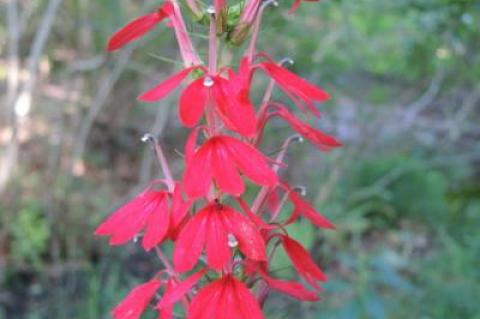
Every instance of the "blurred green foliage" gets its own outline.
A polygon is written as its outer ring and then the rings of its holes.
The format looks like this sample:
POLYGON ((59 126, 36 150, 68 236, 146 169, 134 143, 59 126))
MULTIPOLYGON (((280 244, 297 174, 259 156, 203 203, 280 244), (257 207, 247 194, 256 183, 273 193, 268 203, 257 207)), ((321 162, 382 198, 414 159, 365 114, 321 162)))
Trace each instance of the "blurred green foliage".
POLYGON ((31 263, 35 266, 41 266, 41 255, 46 251, 49 237, 49 226, 45 217, 42 213, 41 208, 34 203, 28 203, 17 213, 15 219, 10 226, 12 239, 12 257, 17 260, 31 263))

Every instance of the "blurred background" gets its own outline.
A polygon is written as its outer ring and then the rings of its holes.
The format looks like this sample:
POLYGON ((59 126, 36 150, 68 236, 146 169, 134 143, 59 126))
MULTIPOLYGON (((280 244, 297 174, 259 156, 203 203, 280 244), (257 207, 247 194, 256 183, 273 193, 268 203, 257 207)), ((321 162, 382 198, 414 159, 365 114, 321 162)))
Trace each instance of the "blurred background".
MULTIPOLYGON (((321 153, 308 143, 296 144, 289 150, 285 175, 296 185, 306 186, 308 198, 338 226, 334 232, 315 231, 306 222, 290 228, 291 235, 306 244, 330 277, 319 304, 300 303, 274 293, 267 304, 269 318, 353 318, 480 318, 480 33, 480 2, 476 0, 323 0, 319 3, 304 3, 295 15, 286 14, 291 3, 282 0, 279 7, 267 11, 259 47, 278 59, 289 57, 296 61, 291 69, 328 90, 334 99, 321 106, 324 117, 311 123, 339 137, 346 146, 331 153, 321 153)), ((107 318, 109 310, 135 285, 150 277, 161 264, 153 255, 145 253, 133 243, 119 248, 109 248, 105 239, 94 238, 92 231, 104 217, 160 173, 150 148, 139 140, 146 131, 158 136, 165 148, 177 178, 181 176, 182 160, 176 151, 181 151, 187 132, 177 121, 175 95, 155 106, 138 103, 135 96, 179 67, 176 43, 170 30, 161 26, 140 42, 112 55, 103 51, 108 37, 126 22, 158 5, 160 1, 120 0, 1 0, 0 54, 0 319, 72 318, 76 319, 107 318)), ((291 131, 283 122, 272 122, 262 147, 265 152, 274 152, 291 131)), ((205 51, 204 29, 190 26, 203 55, 205 51)), ((275 260, 276 269, 288 276, 290 271, 282 255, 275 260)), ((266 80, 259 76, 252 97, 259 96, 266 80)), ((277 90, 274 98, 287 101, 277 90)))

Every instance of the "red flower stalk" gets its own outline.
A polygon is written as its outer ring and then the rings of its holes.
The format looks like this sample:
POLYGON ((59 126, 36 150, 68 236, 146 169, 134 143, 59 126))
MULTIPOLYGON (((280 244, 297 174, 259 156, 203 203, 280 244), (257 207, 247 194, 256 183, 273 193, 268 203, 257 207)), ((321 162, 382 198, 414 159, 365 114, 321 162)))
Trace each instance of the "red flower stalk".
MULTIPOLYGON (((209 22, 208 65, 203 65, 191 40, 178 3, 172 0, 167 0, 157 11, 133 20, 111 38, 107 50, 116 50, 148 33, 167 18, 175 33, 185 67, 141 95, 138 99, 145 102, 158 102, 177 88, 191 75, 192 79, 180 93, 178 110, 180 121, 185 127, 193 129, 185 143, 184 166, 181 181, 175 182, 171 170, 160 146, 152 135, 147 134, 144 139, 152 143, 163 173, 166 190, 153 188, 153 183, 142 192, 112 213, 96 230, 96 234, 110 237, 110 245, 121 245, 143 235, 142 246, 146 251, 153 248, 166 269, 158 271, 154 279, 133 289, 112 312, 114 319, 139 319, 158 291, 162 295, 155 308, 160 319, 173 319, 174 304, 181 301, 186 319, 264 319, 262 308, 269 292, 277 291, 303 301, 317 301, 321 283, 328 279, 303 246, 292 238, 285 227, 303 217, 323 230, 334 228, 333 224, 284 181, 280 182, 278 176, 287 166, 283 164, 289 145, 301 137, 311 142, 322 151, 329 151, 342 145, 336 138, 299 119, 281 103, 270 101, 275 84, 302 110, 307 109, 316 116, 320 115, 315 103, 325 101, 330 97, 325 91, 276 63, 265 54, 255 54, 264 9, 275 1, 247 0, 237 21, 230 13, 232 8, 225 0, 215 0, 205 13, 195 0, 186 1, 198 23, 209 22), (279 153, 271 160, 258 148, 267 122, 275 115, 285 120, 298 135, 291 136, 282 144, 279 153), (313 288, 308 288, 296 280, 273 277, 269 269, 271 258, 280 245, 284 249, 299 277, 313 288), (231 65, 219 65, 218 41, 225 40, 233 44, 242 42, 251 33, 250 43, 235 71, 231 65), (250 97, 253 76, 257 69, 262 69, 271 80, 258 107, 250 97), (246 188, 244 178, 260 186, 257 196, 250 206, 245 198, 246 188), (284 222, 277 219, 288 200, 294 205, 289 216, 284 222), (166 240, 174 241, 172 256, 165 255, 161 247, 166 240), (202 142, 197 146, 198 132, 203 132, 202 142), (257 57, 264 57, 264 61, 256 62, 257 57), (189 274, 196 266, 202 268, 189 274)), ((290 11, 295 11, 302 0, 295 0, 290 11)))
POLYGON ((158 279, 154 279, 146 283, 140 285, 131 290, 131 292, 112 310, 111 314, 114 319, 139 319, 149 304, 151 300, 154 296, 157 290, 160 288, 161 283, 158 279))

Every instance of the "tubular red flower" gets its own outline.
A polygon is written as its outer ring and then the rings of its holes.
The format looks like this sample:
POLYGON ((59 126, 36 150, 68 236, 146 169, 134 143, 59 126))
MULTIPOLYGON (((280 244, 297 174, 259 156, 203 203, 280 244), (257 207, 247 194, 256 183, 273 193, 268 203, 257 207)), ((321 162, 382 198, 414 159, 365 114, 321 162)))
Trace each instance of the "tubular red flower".
POLYGON ((287 280, 283 280, 274 278, 267 276, 263 276, 263 278, 267 284, 269 286, 273 289, 288 295, 299 300, 306 301, 317 301, 320 299, 315 291, 308 290, 298 282, 287 280))
POLYGON ((265 243, 261 235, 253 222, 246 217, 227 206, 216 203, 212 203, 201 209, 185 226, 182 230, 176 242, 173 257, 174 265, 177 270, 182 272, 187 271, 193 268, 197 262, 204 248, 206 248, 208 266, 214 269, 221 270, 231 258, 231 247, 229 247, 229 236, 233 235, 238 242, 238 247, 242 253, 252 260, 266 260, 265 243))
POLYGON ((159 280, 154 279, 146 283, 140 285, 131 290, 129 294, 112 310, 111 314, 114 319, 139 319, 145 310, 161 284, 159 280))
POLYGON ((255 133, 257 121, 254 108, 247 96, 237 91, 236 79, 226 79, 220 76, 206 76, 192 82, 181 94, 179 106, 180 110, 179 114, 183 124, 188 127, 192 127, 196 125, 200 119, 208 103, 213 103, 216 111, 226 126, 236 132, 246 137, 250 137, 255 133))
POLYGON ((141 37, 150 31, 166 18, 170 18, 176 37, 182 58, 186 67, 189 67, 193 65, 200 65, 201 61, 196 52, 189 36, 180 9, 176 3, 167 0, 157 11, 140 17, 130 22, 112 36, 108 43, 107 50, 110 51, 114 51, 121 48, 127 44, 141 37))
POLYGON ((181 71, 168 78, 149 90, 138 97, 139 101, 150 102, 156 102, 162 99, 169 94, 181 84, 181 83, 192 71, 201 67, 197 66, 193 66, 184 69, 181 71))
POLYGON ((166 2, 164 5, 159 8, 156 12, 145 15, 138 18, 130 22, 112 36, 108 44, 107 51, 113 51, 119 49, 142 36, 151 30, 159 23, 164 19, 168 17, 173 11, 173 7, 170 2, 166 2))
POLYGON ((147 189, 112 213, 95 231, 95 235, 110 236, 110 245, 121 245, 131 240, 145 228, 145 231, 142 242, 144 249, 148 251, 162 241, 176 229, 185 216, 189 207, 189 203, 184 202, 180 195, 178 190, 174 191, 174 195, 172 201, 172 209, 168 205, 168 200, 171 194, 165 191, 158 191, 147 189))
POLYGON ((299 108, 303 109, 302 101, 316 117, 320 115, 313 102, 324 102, 330 98, 326 92, 309 82, 284 68, 272 62, 264 62, 257 65, 260 68, 265 71, 296 104, 299 108))
POLYGON ((271 277, 268 273, 268 263, 264 262, 255 262, 247 259, 244 263, 245 267, 245 271, 247 275, 252 276, 258 274, 265 282, 269 287, 280 292, 288 295, 299 300, 306 301, 318 301, 319 299, 317 291, 312 291, 307 289, 299 283, 294 281, 288 280, 279 279, 271 277))
POLYGON ((291 216, 285 224, 289 224, 295 221, 300 215, 306 218, 313 224, 320 228, 332 229, 336 228, 328 219, 323 216, 312 207, 307 201, 303 199, 301 195, 286 184, 283 185, 286 187, 290 201, 294 204, 294 209, 291 216))
MULTIPOLYGON (((179 117, 183 125, 187 127, 193 127, 198 123, 202 116, 208 103, 213 103, 218 114, 227 127, 246 137, 250 137, 255 133, 257 122, 254 108, 249 99, 248 94, 243 87, 239 88, 236 79, 227 79, 220 76, 212 76, 208 75, 193 81, 185 88, 181 94, 179 102, 179 117)), ((197 68, 203 68, 199 66, 185 69, 164 81, 141 95, 138 99, 145 102, 156 102, 162 99, 177 87, 178 87, 190 72, 197 68)))
POLYGON ((175 303, 185 296, 197 283, 206 273, 208 271, 205 268, 193 274, 183 281, 178 283, 172 282, 167 288, 162 298, 158 303, 156 307, 158 309, 168 309, 175 303))
POLYGON ((252 146, 237 139, 229 136, 219 135, 211 138, 195 151, 191 158, 186 164, 187 165, 183 179, 186 193, 192 198, 198 198, 206 195, 214 179, 218 188, 227 193, 237 196, 244 192, 244 185, 239 173, 240 171, 256 184, 267 186, 272 186, 276 184, 278 179, 275 173, 267 162, 267 158, 252 146))
POLYGON ((310 141, 317 146, 320 150, 325 151, 329 151, 335 148, 342 146, 342 144, 334 137, 324 133, 301 121, 297 118, 284 107, 275 103, 276 108, 276 112, 274 114, 278 115, 287 121, 296 132, 306 139, 310 141))
POLYGON ((193 299, 188 311, 187 319, 228 319, 232 318, 239 319, 265 319, 259 305, 255 298, 244 284, 230 274, 214 281, 203 288, 199 292, 193 299))
POLYGON ((320 290, 320 287, 317 282, 320 281, 327 281, 328 278, 315 263, 310 255, 306 249, 298 242, 287 236, 283 235, 278 235, 281 237, 283 246, 288 256, 292 262, 294 267, 297 271, 301 277, 302 277, 313 287, 320 290))

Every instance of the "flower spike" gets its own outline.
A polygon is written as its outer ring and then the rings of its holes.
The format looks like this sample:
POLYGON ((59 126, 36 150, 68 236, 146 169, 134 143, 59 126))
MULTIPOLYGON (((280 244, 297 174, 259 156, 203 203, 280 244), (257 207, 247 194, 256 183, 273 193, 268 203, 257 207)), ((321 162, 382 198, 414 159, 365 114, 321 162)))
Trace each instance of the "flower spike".
MULTIPOLYGON (((302 244, 290 237, 287 226, 303 217, 319 228, 330 229, 335 227, 297 192, 298 187, 292 187, 278 176, 288 169, 286 154, 292 142, 308 140, 323 152, 342 146, 338 140, 299 118, 280 102, 271 101, 275 85, 302 110, 320 116, 316 103, 325 101, 330 97, 324 90, 287 69, 294 60, 286 59, 276 62, 265 53, 257 51, 257 42, 261 39, 262 18, 269 6, 278 6, 277 0, 247 0, 243 3, 229 4, 227 0, 213 0, 210 5, 191 0, 181 3, 175 0, 165 0, 156 11, 135 19, 113 35, 108 44, 108 51, 114 51, 144 36, 165 20, 175 34, 184 67, 139 96, 140 102, 159 102, 185 83, 180 93, 177 110, 180 123, 190 131, 183 147, 183 170, 171 169, 159 141, 151 134, 145 134, 142 141, 151 143, 159 162, 163 177, 151 181, 146 189, 113 212, 96 229, 95 234, 109 237, 110 245, 120 245, 139 238, 144 249, 153 250, 163 266, 151 280, 135 287, 112 311, 113 319, 140 319, 147 307, 155 302, 158 319, 171 319, 178 317, 189 319, 265 319, 262 310, 270 292, 279 292, 302 301, 318 301, 321 283, 328 279, 302 244), (279 145, 268 145, 272 159, 262 153, 259 146, 264 143, 265 126, 275 116, 287 122, 295 133, 279 145), (274 276, 270 268, 272 257, 282 247, 302 281, 274 276), (204 64, 198 54, 182 14, 185 7, 193 14, 193 22, 202 26, 196 30, 208 30, 208 44, 198 41, 206 55, 204 64), (252 78, 258 69, 267 75, 268 83, 258 104, 252 90, 257 84, 252 78), (224 44, 239 44, 251 37, 243 52, 236 52, 229 57, 219 55, 224 44), (174 250, 169 255, 161 246, 169 239, 174 250), (282 216, 288 202, 294 207, 284 221, 282 216), (229 63, 234 56, 243 57, 237 62, 229 63), (247 188, 245 179, 255 184, 247 188), (181 176, 180 182, 174 178, 176 174, 181 176), (248 199, 256 190, 252 202, 248 199)), ((295 12, 301 2, 315 0, 294 0, 289 13, 295 12)))

